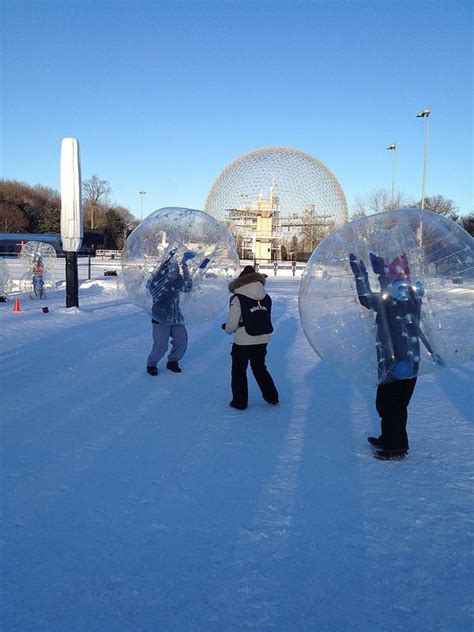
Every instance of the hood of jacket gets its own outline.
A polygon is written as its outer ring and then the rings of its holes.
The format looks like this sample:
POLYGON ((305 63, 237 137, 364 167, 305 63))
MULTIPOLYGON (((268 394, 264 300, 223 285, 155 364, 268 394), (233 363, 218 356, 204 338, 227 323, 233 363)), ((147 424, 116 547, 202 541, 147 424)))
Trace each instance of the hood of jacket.
POLYGON ((264 285, 265 285, 265 278, 262 274, 255 272, 257 273, 248 274, 241 277, 238 277, 229 283, 229 292, 237 294, 241 294, 255 300, 261 300, 265 297, 266 293, 264 285))

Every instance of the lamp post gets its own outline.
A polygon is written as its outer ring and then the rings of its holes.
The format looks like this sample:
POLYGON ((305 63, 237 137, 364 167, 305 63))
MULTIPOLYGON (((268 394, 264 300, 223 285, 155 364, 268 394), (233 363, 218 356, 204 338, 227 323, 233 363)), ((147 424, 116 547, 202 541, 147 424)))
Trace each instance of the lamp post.
POLYGON ((145 191, 141 190, 139 193, 141 201, 141 221, 143 221, 143 197, 146 193, 145 191))
POLYGON ((428 145, 429 129, 429 123, 430 109, 425 107, 422 111, 417 113, 417 118, 426 118, 425 135, 424 157, 423 178, 422 188, 421 207, 422 211, 424 209, 425 199, 426 176, 427 166, 428 145))
POLYGON ((389 150, 393 151, 392 172, 392 203, 394 202, 395 190, 395 185, 396 163, 396 143, 395 143, 388 145, 386 149, 389 150))
POLYGON ((140 199, 141 205, 140 203, 141 213, 141 221, 143 221, 143 196, 146 195, 146 191, 141 190, 140 192, 139 190, 140 199))

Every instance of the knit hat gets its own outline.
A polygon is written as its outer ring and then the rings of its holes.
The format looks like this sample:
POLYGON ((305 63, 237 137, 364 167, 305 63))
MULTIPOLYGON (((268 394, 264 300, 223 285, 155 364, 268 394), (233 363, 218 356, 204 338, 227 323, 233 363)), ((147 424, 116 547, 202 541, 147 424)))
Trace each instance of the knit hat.
POLYGON ((248 265, 244 267, 239 276, 240 277, 250 274, 256 273, 255 272, 255 268, 252 266, 248 265))
POLYGON ((408 260, 406 255, 399 255, 388 265, 387 274, 391 281, 405 280, 410 278, 410 269, 408 264, 408 260))

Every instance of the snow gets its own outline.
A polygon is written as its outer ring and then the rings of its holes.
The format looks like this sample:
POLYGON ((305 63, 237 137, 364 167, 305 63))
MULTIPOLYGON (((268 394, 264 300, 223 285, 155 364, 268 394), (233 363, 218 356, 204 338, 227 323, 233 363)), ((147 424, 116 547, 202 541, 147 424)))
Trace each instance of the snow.
POLYGON ((230 409, 230 338, 219 329, 222 318, 189 330, 190 344, 179 375, 167 371, 162 360, 158 377, 147 376, 144 363, 152 341, 149 318, 117 291, 116 277, 102 277, 103 261, 95 279, 81 282, 79 309, 65 309, 64 285, 44 302, 21 298, 21 313, 13 313, 13 300, 0 305, 2 332, 2 426, 1 629, 10 632, 101 631, 165 632, 312 631, 469 631, 473 629, 472 604, 473 434, 472 361, 455 370, 420 377, 409 412, 410 454, 403 462, 383 462, 373 459, 366 437, 379 431, 372 388, 358 390, 318 360, 305 338, 298 319, 299 278, 270 276, 266 285, 274 300, 274 334, 269 345, 268 364, 280 392, 281 406, 272 408, 261 399, 251 378, 249 408, 245 411, 230 409))

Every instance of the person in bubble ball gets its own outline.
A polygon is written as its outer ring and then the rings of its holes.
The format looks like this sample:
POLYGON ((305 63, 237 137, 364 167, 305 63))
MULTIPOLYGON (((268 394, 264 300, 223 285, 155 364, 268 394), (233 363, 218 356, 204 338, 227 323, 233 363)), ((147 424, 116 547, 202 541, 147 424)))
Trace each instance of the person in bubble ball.
POLYGON ((359 260, 351 253, 349 257, 350 266, 354 274, 359 301, 362 306, 375 312, 376 344, 378 367, 378 384, 376 398, 376 409, 381 419, 381 433, 379 437, 368 437, 368 441, 375 448, 374 457, 381 459, 401 459, 405 457, 409 448, 407 432, 408 407, 415 388, 420 359, 420 340, 424 345, 434 361, 441 366, 445 363, 433 350, 420 327, 423 287, 419 281, 413 284, 410 279, 410 269, 406 255, 398 255, 388 266, 382 257, 369 253, 372 268, 379 280, 380 292, 373 292, 370 287, 367 270, 363 261, 359 260))
POLYGON ((192 279, 188 269, 187 261, 197 256, 191 251, 185 251, 181 261, 181 275, 179 263, 174 259, 176 251, 170 251, 168 258, 153 272, 146 285, 152 296, 152 327, 153 345, 147 359, 147 373, 153 376, 159 375, 157 365, 168 350, 169 341, 171 340, 171 348, 166 367, 171 371, 179 374, 182 370, 179 364, 187 349, 188 336, 180 306, 180 292, 191 292, 193 286, 192 279))
POLYGON ((232 294, 230 301, 229 312, 227 322, 222 324, 222 328, 228 334, 234 334, 231 355, 232 359, 231 378, 232 400, 229 405, 239 410, 247 409, 248 402, 248 393, 247 370, 249 361, 254 376, 261 391, 263 399, 271 405, 277 405, 279 401, 279 395, 272 378, 265 364, 269 335, 273 330, 271 322, 271 299, 265 290, 265 277, 255 271, 253 266, 245 266, 240 275, 229 283, 229 290, 232 294))
POLYGON ((41 257, 38 257, 34 262, 32 278, 32 282, 34 294, 41 299, 47 298, 44 291, 44 269, 41 257))

